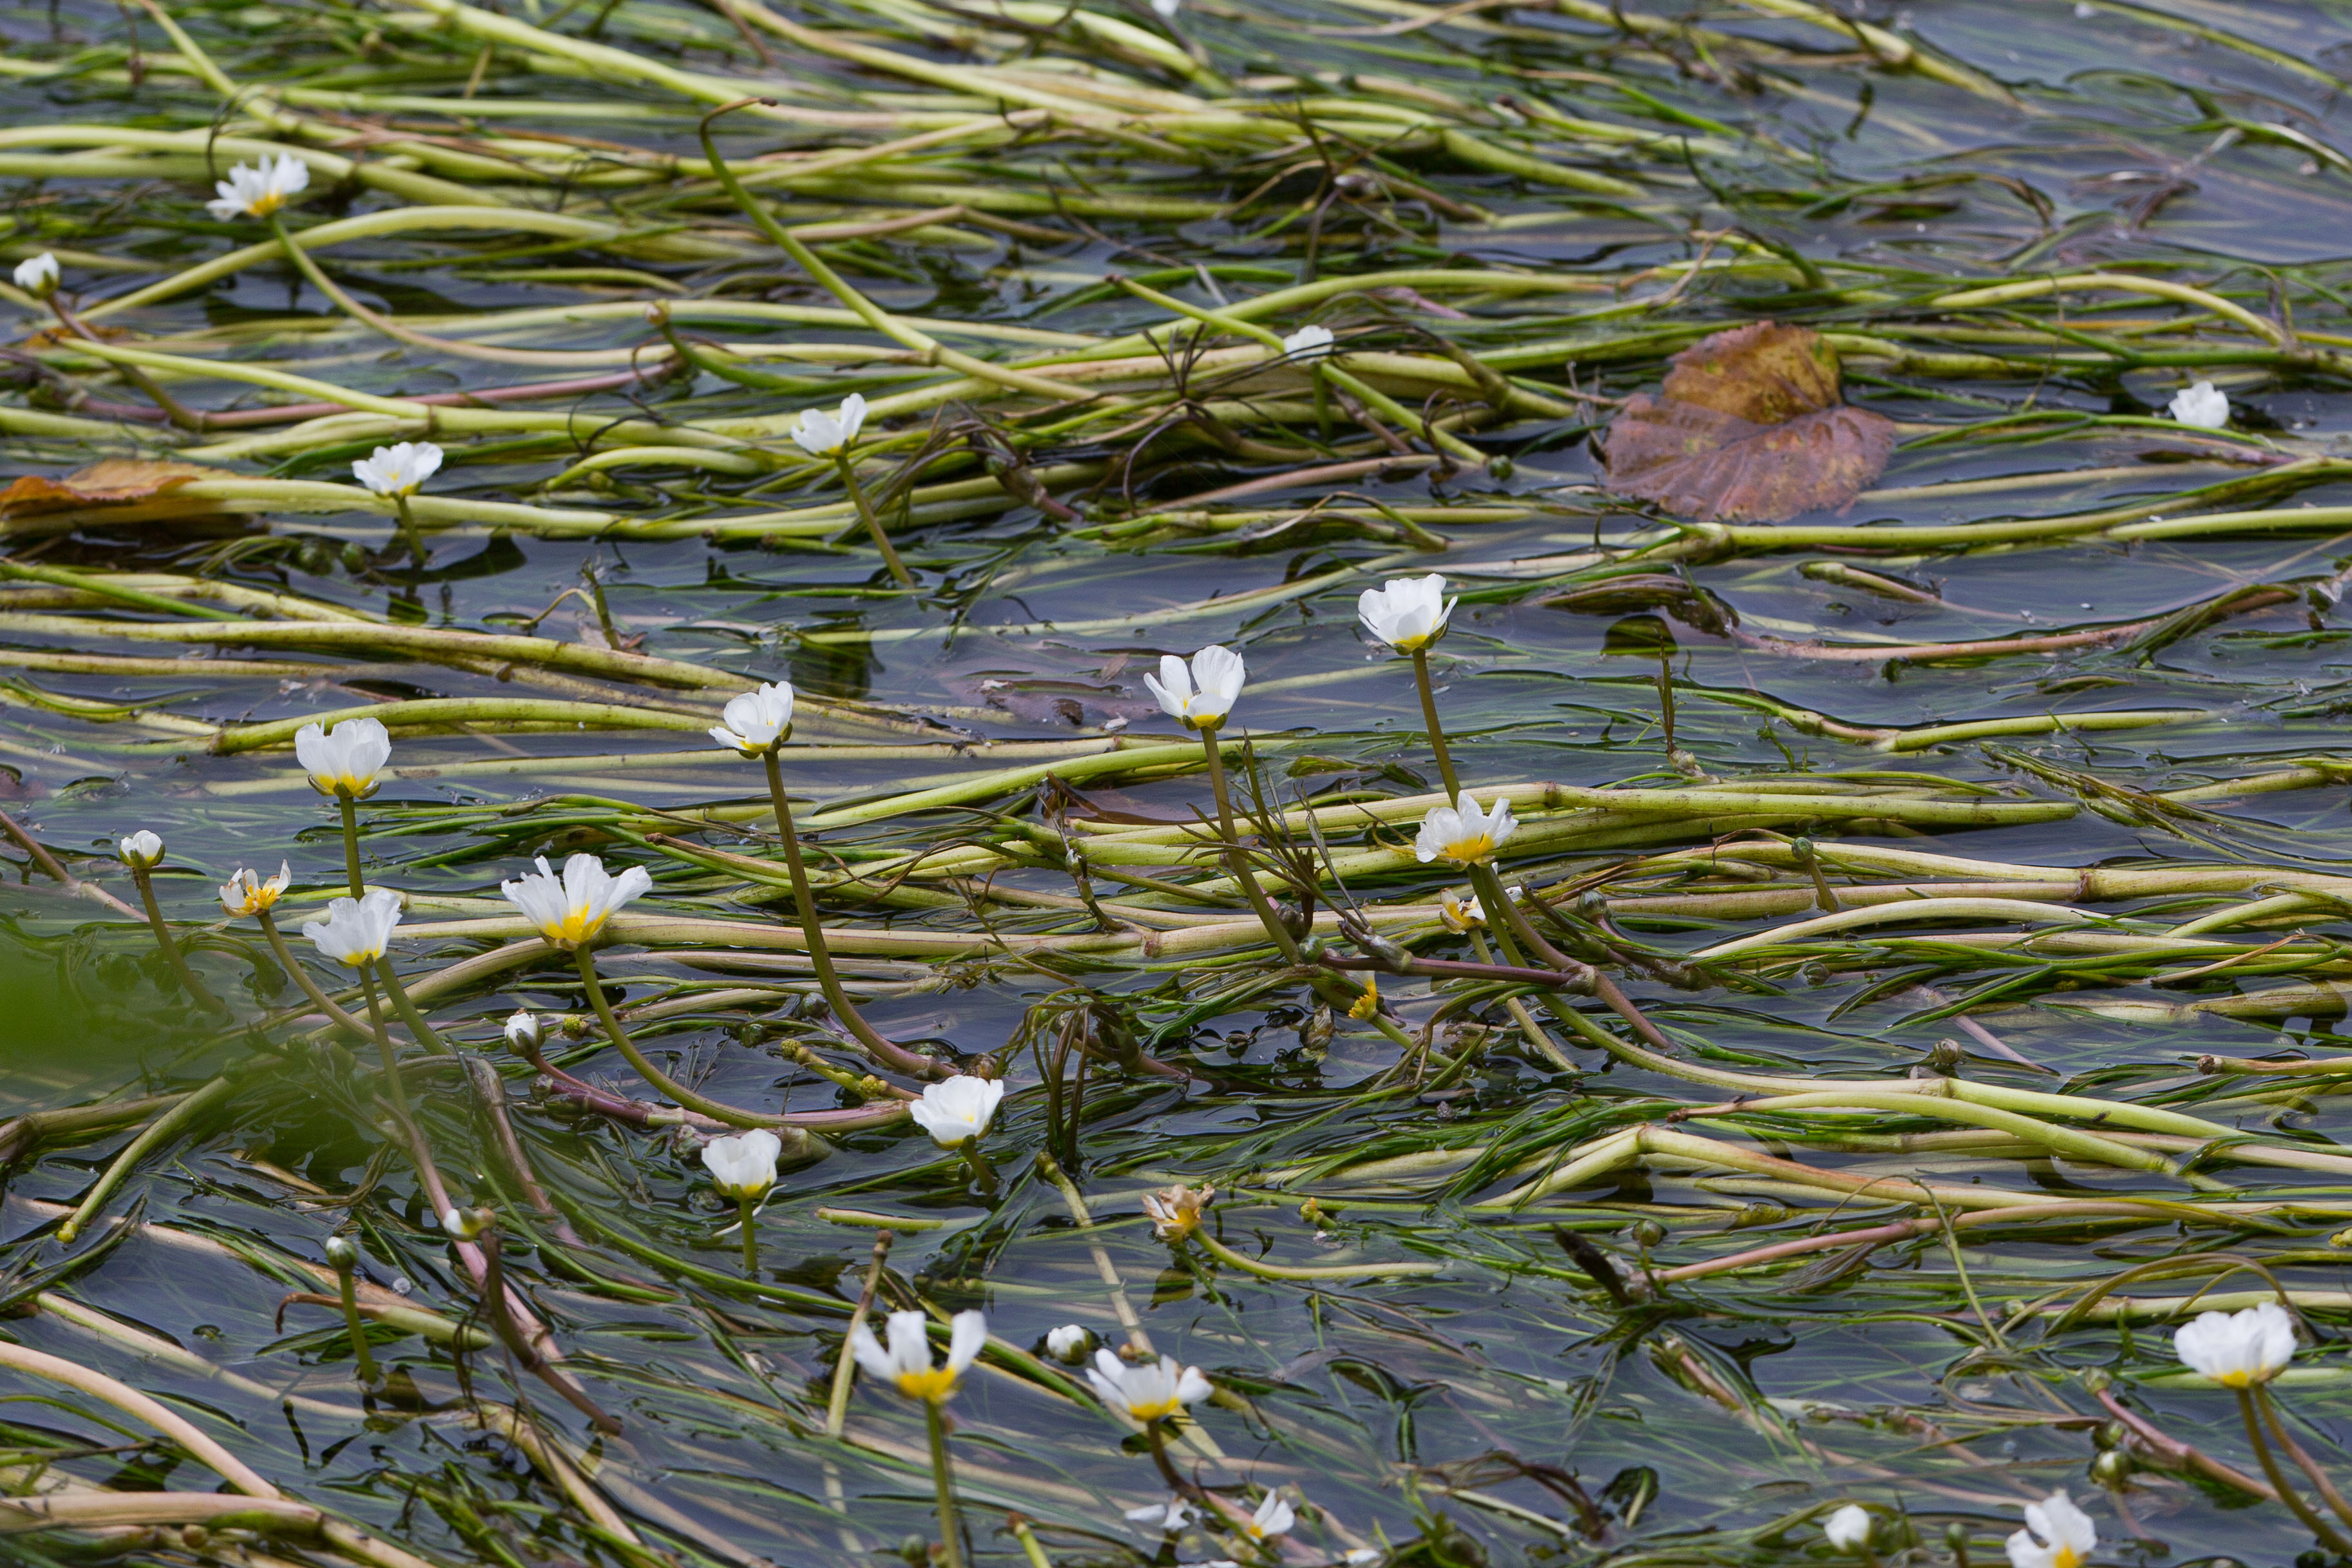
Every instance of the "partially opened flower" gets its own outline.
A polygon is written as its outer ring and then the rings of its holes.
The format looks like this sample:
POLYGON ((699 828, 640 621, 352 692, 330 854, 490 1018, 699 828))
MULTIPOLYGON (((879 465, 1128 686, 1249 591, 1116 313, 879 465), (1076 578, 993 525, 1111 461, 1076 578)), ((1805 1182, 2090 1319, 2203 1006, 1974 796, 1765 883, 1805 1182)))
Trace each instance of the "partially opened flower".
POLYGON ((775 1183, 782 1142, 776 1134, 765 1129, 754 1129, 739 1135, 715 1138, 704 1144, 699 1153, 721 1196, 739 1203, 761 1199, 775 1183))
POLYGON ((53 253, 45 251, 17 264, 14 270, 14 280, 18 288, 38 299, 47 299, 58 286, 61 276, 60 268, 53 253))
POLYGON ((119 855, 125 864, 138 869, 152 869, 164 858, 165 847, 160 837, 151 830, 141 829, 121 839, 118 845, 119 855))
POLYGON ((953 1149, 986 1133, 1006 1088, 1001 1079, 987 1079, 965 1073, 925 1085, 921 1100, 910 1103, 909 1113, 940 1147, 953 1149))
POLYGON ((1823 1522, 1824 1537, 1832 1547, 1841 1552, 1852 1552, 1868 1545, 1872 1531, 1872 1520, 1868 1512, 1859 1505, 1849 1503, 1833 1511, 1823 1522))
POLYGON ((2289 1363, 2296 1344, 2293 1317, 2274 1301, 2267 1301, 2234 1313, 2206 1311, 2175 1331, 2174 1345, 2179 1359, 2191 1369, 2230 1388, 2243 1388, 2268 1382, 2289 1363))
POLYGON ((613 914, 651 889, 651 875, 642 867, 630 867, 616 878, 608 872, 598 857, 583 851, 569 858, 560 879, 543 856, 536 858, 537 871, 500 885, 501 893, 536 927, 544 940, 560 949, 572 952, 593 941, 613 914))
POLYGON ((1190 664, 1173 655, 1162 656, 1158 679, 1148 673, 1142 679, 1165 712, 1192 730, 1216 727, 1226 718, 1241 692, 1246 675, 1242 657, 1221 645, 1211 645, 1196 653, 1190 664))
POLYGON ((1050 1331, 1045 1338, 1046 1352, 1056 1360, 1074 1363, 1091 1347, 1094 1336, 1087 1328, 1076 1324, 1066 1324, 1050 1331))
POLYGON ((337 897, 329 903, 326 920, 306 922, 300 930, 322 955, 359 969, 383 957, 393 932, 404 915, 401 896, 390 889, 371 889, 360 898, 337 897))
POLYGON ((1465 792, 1458 797, 1456 805, 1433 807, 1426 816, 1416 837, 1415 850, 1418 860, 1426 863, 1441 858, 1459 866, 1487 864, 1517 826, 1507 800, 1498 800, 1491 812, 1482 810, 1475 797, 1465 792))
POLYGON ((2231 406, 2228 397, 2209 381, 2200 381, 2177 393, 2168 405, 2168 411, 2178 423, 2194 427, 2214 429, 2224 428, 2230 421, 2231 406))
POLYGON ((1324 326, 1311 324, 1284 337, 1281 341, 1285 354, 1292 359, 1309 360, 1327 356, 1332 352, 1335 339, 1331 331, 1324 326))
POLYGON ((239 868, 220 889, 219 896, 225 910, 232 917, 253 915, 272 908, 290 885, 290 865, 281 861, 280 872, 265 881, 253 868, 239 868))
POLYGON ((1241 1531, 1253 1542, 1260 1542, 1288 1532, 1296 1522, 1295 1510, 1278 1493, 1268 1490, 1256 1506, 1252 1519, 1240 1524, 1241 1531))
POLYGON ((919 1310, 890 1313, 887 1327, 888 1344, 886 1350, 864 1321, 857 1322, 850 1335, 850 1347, 856 1363, 871 1376, 890 1382, 903 1395, 938 1405, 951 1396, 963 1372, 974 1362, 986 1342, 985 1315, 977 1310, 957 1313, 950 1321, 950 1346, 945 1363, 933 1366, 927 1337, 928 1316, 919 1310))
POLYGON ((792 433, 795 442, 809 455, 822 457, 841 454, 854 443, 866 415, 867 404, 861 395, 852 394, 842 402, 836 413, 810 408, 801 413, 792 433))
POLYGON ((265 155, 257 168, 240 163, 233 167, 227 179, 216 183, 217 198, 205 204, 214 217, 224 222, 245 216, 266 218, 279 210, 307 188, 310 173, 304 163, 287 153, 273 159, 265 155))
POLYGON ((1170 1243, 1182 1239, 1199 1227, 1205 1211, 1216 1190, 1213 1184, 1194 1189, 1179 1183, 1158 1192, 1148 1191, 1141 1195, 1142 1207, 1152 1221, 1155 1237, 1170 1243))
POLYGON ((388 497, 413 496, 443 464, 444 450, 431 442, 402 443, 388 447, 378 447, 369 458, 352 461, 352 469, 355 479, 371 492, 388 497))
POLYGON ((451 1208, 440 1212, 439 1222, 442 1229, 455 1240, 470 1241, 477 1239, 488 1229, 496 1217, 493 1211, 486 1207, 451 1208))
POLYGON ((1363 591, 1359 601, 1360 620, 1370 636, 1399 652, 1410 653, 1433 643, 1444 631, 1456 600, 1444 597, 1446 581, 1443 574, 1432 574, 1423 577, 1391 580, 1379 589, 1363 591))
POLYGON ((378 788, 378 775, 389 759, 391 745, 388 731, 380 720, 365 716, 340 721, 330 731, 316 723, 303 725, 294 737, 297 759, 309 773, 311 785, 322 795, 364 799, 378 788))
POLYGON ((537 1015, 528 1009, 518 1009, 505 1023, 502 1032, 509 1046, 520 1053, 528 1054, 538 1050, 543 1040, 542 1026, 537 1015))
POLYGON ((735 750, 747 756, 758 756, 779 746, 789 736, 794 706, 794 690, 789 682, 778 681, 762 685, 730 699, 723 710, 724 724, 712 727, 709 732, 721 747, 735 750))
POLYGON ((1108 1349, 1099 1349, 1087 1378, 1105 1405, 1146 1425, 1172 1415, 1209 1396, 1213 1387, 1199 1368, 1183 1366, 1171 1356, 1162 1355, 1158 1362, 1129 1365, 1108 1349))
POLYGON ((1125 1511, 1124 1518, 1146 1531, 1171 1533, 1181 1531, 1193 1518, 1192 1511, 1182 1498, 1177 1497, 1163 1504, 1155 1503, 1125 1511))
POLYGON ((1440 918, 1447 930, 1456 934, 1462 934, 1487 924, 1487 917, 1482 900, 1475 892, 1466 900, 1459 897, 1451 889, 1445 889, 1440 896, 1440 918))
POLYGON ((2004 1545, 2013 1568, 2082 1568, 2098 1543, 2094 1521, 2061 1489, 2040 1502, 2024 1505, 2025 1528, 2009 1536, 2004 1545))

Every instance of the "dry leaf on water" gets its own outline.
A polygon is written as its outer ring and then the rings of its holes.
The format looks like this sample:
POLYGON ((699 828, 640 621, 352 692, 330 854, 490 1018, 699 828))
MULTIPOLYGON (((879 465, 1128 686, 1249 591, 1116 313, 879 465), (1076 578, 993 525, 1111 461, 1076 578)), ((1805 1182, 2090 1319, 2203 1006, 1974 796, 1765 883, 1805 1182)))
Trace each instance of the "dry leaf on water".
MULTIPOLYGON (((236 478, 230 471, 182 462, 107 458, 58 479, 35 475, 20 476, 0 492, 0 520, 87 508, 122 506, 152 500, 196 479, 236 478)), ((190 510, 210 510, 210 503, 191 503, 190 510)))
POLYGON ((1612 488, 1655 502, 1673 514, 1706 521, 1781 521, 1810 510, 1843 508, 1885 470, 1895 431, 1885 416, 1842 404, 1835 353, 1811 329, 1766 321, 1714 334, 1675 357, 1660 399, 1639 394, 1626 403, 1608 430, 1603 456, 1612 488))

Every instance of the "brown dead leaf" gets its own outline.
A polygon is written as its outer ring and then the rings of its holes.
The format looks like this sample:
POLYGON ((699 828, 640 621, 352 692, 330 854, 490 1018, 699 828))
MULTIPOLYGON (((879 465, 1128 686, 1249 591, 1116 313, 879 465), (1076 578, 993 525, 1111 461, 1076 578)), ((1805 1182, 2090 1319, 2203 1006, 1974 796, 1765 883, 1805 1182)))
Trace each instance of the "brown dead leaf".
POLYGON ((20 476, 0 492, 0 520, 91 507, 116 506, 148 500, 197 479, 235 478, 230 471, 182 462, 107 458, 58 479, 35 475, 20 476))
POLYGON ((1835 353, 1811 329, 1761 322, 1712 335, 1675 357, 1660 399, 1639 394, 1625 404, 1609 429, 1602 455, 1612 486, 1699 521, 1780 521, 1810 510, 1843 508, 1883 472, 1894 445, 1893 422, 1839 402, 1840 374, 1835 353))

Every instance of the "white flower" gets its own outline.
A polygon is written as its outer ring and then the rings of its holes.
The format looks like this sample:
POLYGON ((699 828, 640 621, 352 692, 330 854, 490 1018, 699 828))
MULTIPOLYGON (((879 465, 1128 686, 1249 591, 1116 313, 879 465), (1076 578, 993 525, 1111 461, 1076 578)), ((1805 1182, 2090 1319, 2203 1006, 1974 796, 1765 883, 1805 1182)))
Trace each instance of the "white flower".
POLYGON ((1309 325, 1282 338, 1282 348, 1286 356, 1300 360, 1310 360, 1328 356, 1333 352, 1334 335, 1328 329, 1319 325, 1309 325))
POLYGON ((266 217, 279 210, 308 187, 310 174, 306 164, 289 154, 282 154, 274 160, 265 156, 257 168, 239 163, 231 170, 228 180, 216 182, 217 198, 205 204, 217 220, 230 221, 242 216, 266 217))
POLYGON ((385 725, 371 716, 342 720, 329 732, 314 722, 301 727, 294 739, 298 761, 307 771, 313 787, 322 795, 347 795, 355 800, 365 798, 378 788, 377 775, 388 761, 392 745, 385 725))
POLYGON ((478 1208, 461 1209, 453 1207, 443 1211, 439 1216, 440 1227, 455 1240, 470 1241, 478 1237, 488 1226, 492 1215, 488 1209, 478 1208))
POLYGON ((329 903, 327 920, 305 922, 300 932, 312 942, 321 954, 359 969, 383 957, 393 931, 404 915, 400 894, 388 889, 371 889, 362 898, 338 897, 329 903))
POLYGON ((721 747, 735 750, 749 757, 758 755, 781 744, 790 731, 794 704, 794 691, 789 681, 762 684, 753 690, 735 696, 727 702, 723 710, 724 725, 711 727, 709 733, 721 747))
POLYGON ((2208 1310, 2175 1331, 2175 1352, 2188 1367, 2230 1388, 2243 1388, 2272 1380, 2290 1361, 2296 1344, 2292 1316, 2273 1300, 2233 1313, 2208 1310))
POLYGON ((1167 1242, 1180 1241, 1198 1228, 1206 1209, 1216 1191, 1213 1184, 1195 1190, 1179 1182, 1160 1191, 1146 1191, 1141 1196, 1141 1205, 1152 1221, 1155 1237, 1167 1242))
POLYGON ((1216 727, 1226 718, 1243 689, 1246 670, 1241 656, 1220 645, 1211 645, 1196 653, 1190 664, 1173 655, 1162 656, 1158 679, 1147 673, 1143 680, 1164 711, 1193 730, 1216 727))
POLYGON ((1823 1525, 1824 1535, 1830 1545, 1840 1552, 1852 1552, 1866 1546, 1871 1536, 1873 1521, 1868 1512, 1858 1505, 1849 1503, 1838 1509, 1827 1518, 1823 1525))
POLYGON ((630 867, 616 878, 608 873, 598 857, 583 851, 569 857, 560 879, 543 856, 536 858, 537 871, 500 884, 500 891, 537 929, 549 944, 569 952, 591 942, 614 913, 651 889, 651 877, 644 868, 630 867))
POLYGON ((922 1098, 909 1106, 910 1114, 941 1148, 954 1148, 986 1132, 1006 1088, 1002 1080, 961 1074, 925 1085, 922 1098))
POLYGON ((1379 1547, 1363 1547, 1349 1551, 1342 1560, 1349 1568, 1370 1568, 1381 1562, 1384 1554, 1379 1547))
POLYGON ((1458 897, 1451 889, 1441 892, 1440 902, 1441 921, 1449 931, 1458 935, 1488 924, 1488 918, 1481 898, 1474 892, 1466 900, 1458 897))
POLYGON ((845 399, 836 412, 830 413, 821 409, 803 410, 792 433, 796 443, 811 456, 823 457, 841 453, 854 443, 865 419, 867 406, 862 395, 854 393, 845 399))
POLYGON ((2175 395, 2168 404, 2168 411, 2178 423, 2200 428, 2219 429, 2226 426, 2230 417, 2229 398, 2209 382, 2200 381, 2175 395))
POLYGON ((280 871, 276 877, 263 880, 255 869, 239 868, 219 889, 219 897, 226 910, 232 917, 256 914, 272 908, 290 885, 290 865, 282 861, 280 871))
POLYGON ((703 1145, 700 1156, 721 1196, 739 1202, 761 1198, 775 1183, 782 1140, 774 1133, 764 1129, 755 1129, 739 1135, 715 1138, 703 1145))
POLYGON ((1124 1518, 1145 1530, 1171 1533, 1181 1531, 1193 1518, 1192 1511, 1182 1498, 1173 1498, 1165 1504, 1151 1504, 1125 1511, 1124 1518))
POLYGON ((509 1046, 518 1051, 525 1053, 538 1049, 543 1039, 542 1026, 537 1015, 527 1009, 518 1009, 503 1025, 503 1034, 509 1046))
POLYGON ((1268 1491, 1256 1506, 1252 1519, 1241 1525, 1242 1531, 1253 1542, 1261 1542, 1287 1532, 1296 1522, 1295 1510, 1278 1493, 1268 1491))
POLYGON ((1172 20, 1181 9, 1181 0, 1150 0, 1152 9, 1164 20, 1172 20))
POLYGON ((1359 599, 1359 618, 1369 634, 1399 652, 1409 653, 1433 643, 1443 635, 1457 599, 1444 598, 1445 578, 1438 573, 1423 577, 1391 580, 1380 589, 1363 591, 1359 599))
POLYGON ((974 1362, 986 1342, 985 1316, 979 1310, 960 1311, 950 1321, 950 1347, 945 1364, 933 1367, 927 1338, 927 1315, 919 1310, 892 1312, 887 1319, 888 1349, 885 1349, 864 1321, 857 1323, 850 1335, 850 1348, 858 1364, 871 1376, 890 1381, 902 1394, 939 1405, 951 1395, 962 1373, 974 1362))
POLYGON ((1424 864, 1441 857, 1457 865, 1468 866, 1489 862, 1504 842, 1515 832, 1517 826, 1507 800, 1498 800, 1491 812, 1483 812, 1475 797, 1466 792, 1457 797, 1457 805, 1433 807, 1424 819, 1415 841, 1415 856, 1424 864))
POLYGON ((58 288, 61 275, 59 266, 54 254, 47 251, 17 264, 14 270, 14 281, 18 288, 38 299, 46 299, 58 288))
POLYGON ((2050 1495, 2043 1502, 2024 1505, 2026 1528, 2011 1534, 2004 1544, 2013 1568, 2082 1568, 2097 1544, 2097 1534, 2093 1521, 2062 1489, 2050 1495))
POLYGON ((119 855, 126 865, 142 869, 151 868, 159 864, 165 855, 165 846, 160 837, 151 830, 141 829, 119 841, 119 855))
POLYGON ((1087 1369, 1087 1379, 1104 1404, 1144 1424, 1171 1416, 1209 1396, 1213 1386, 1197 1367, 1181 1366, 1173 1356, 1162 1355, 1158 1363, 1129 1365, 1107 1348, 1097 1350, 1094 1364, 1087 1369))
POLYGON ((375 448, 371 458, 352 462, 352 472, 361 484, 374 494, 401 498, 415 494, 442 465, 444 450, 431 442, 401 443, 392 447, 375 448))
POLYGON ((1050 1331, 1045 1339, 1047 1352, 1055 1359, 1066 1363, 1075 1363, 1084 1354, 1093 1340, 1091 1332, 1081 1325, 1066 1324, 1050 1331))

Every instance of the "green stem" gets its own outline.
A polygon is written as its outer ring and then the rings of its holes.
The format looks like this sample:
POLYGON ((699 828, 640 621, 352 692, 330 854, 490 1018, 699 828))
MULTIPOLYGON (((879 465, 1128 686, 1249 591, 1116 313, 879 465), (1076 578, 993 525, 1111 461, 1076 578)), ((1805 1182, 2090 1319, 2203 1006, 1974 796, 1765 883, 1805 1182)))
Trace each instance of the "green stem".
POLYGON ((757 1279, 759 1272, 755 1224, 756 1200, 749 1197, 738 1198, 742 1255, 746 1276, 757 1279))
POLYGON ((2263 1472, 2279 1497, 2328 1552, 2342 1553, 2352 1550, 2345 1539, 2322 1520, 2287 1480, 2263 1433, 2252 1392, 2245 1387, 2235 1390, 2243 1424, 2263 1472))
POLYGON ((874 1058, 883 1066, 923 1079, 943 1076, 938 1064, 907 1050, 879 1034, 864 1018, 846 995, 835 968, 815 907, 783 783, 777 751, 772 748, 763 754, 770 792, 806 947, 824 994, 835 1016, 874 1058))
POLYGON ((383 1011, 372 976, 363 967, 359 973, 368 1010, 372 1033, 377 1047, 385 1081, 387 1101, 404 1131, 415 1131, 404 1084, 397 1063, 395 1047, 383 1016, 383 1011))
POLYGON ((231 1010, 214 995, 194 973, 172 936, 154 894, 148 868, 134 863, 130 867, 146 914, 161 951, 178 981, 193 1000, 208 1009, 226 1016, 231 1010))
POLYGON ((1013 1514, 1008 1526, 1022 1547, 1031 1568, 1052 1568, 1052 1564, 1039 1542, 1028 1520, 1018 1514, 1013 1514))
POLYGON ((940 1402, 928 1400, 924 1403, 946 1568, 964 1568, 963 1547, 954 1493, 952 1472, 948 1452, 944 1413, 940 1402))
POLYGON ((1200 731, 1228 868, 1285 961, 1295 965, 1301 961, 1297 940, 1281 924, 1270 899, 1259 884, 1236 832, 1227 781, 1214 724, 1202 726, 1200 731))
POLYGON ((836 467, 857 512, 894 577, 902 586, 914 587, 917 582, 901 560, 857 478, 855 464, 849 456, 845 446, 834 455, 836 467))
POLYGON ((871 1266, 838 1353, 827 1405, 825 1430, 829 1436, 841 1437, 845 1428, 846 1412, 856 1363, 849 1343, 859 1327, 867 1321, 877 1293, 887 1258, 894 1239, 894 1232, 887 1228, 878 1232, 874 1245, 871 1266))
POLYGON ((2272 1436, 2310 1478, 2331 1510, 2348 1525, 2352 1525, 2352 1509, 2326 1473, 2293 1436, 2284 1426, 2282 1415, 2267 1385, 2255 1385, 2253 1396, 2272 1436))
POLYGON ((1425 644, 1410 651, 1428 737, 1448 801, 1459 807, 1461 786, 1450 755, 1436 706, 1428 661, 1428 649, 1425 644))
POLYGON ((348 1267, 338 1268, 339 1287, 342 1309, 354 1354, 356 1375, 362 1384, 373 1384, 378 1381, 379 1374, 364 1324, 358 1309, 353 1269, 348 1267))
POLYGON ((282 969, 292 977, 312 1004, 325 1013, 332 1022, 360 1038, 369 1037, 368 1027, 325 994, 290 950, 268 910, 257 910, 257 918, 282 969))
POLYGON ((440 1054, 455 1054, 415 1005, 387 956, 377 959, 375 969, 384 983, 395 1011, 418 1042, 440 1054))
POLYGON ((340 810, 350 896, 356 899, 362 895, 364 887, 361 866, 356 815, 356 799, 346 791, 338 790, 336 796, 340 810))
POLYGON ((786 1125, 783 1117, 753 1112, 706 1098, 663 1073, 644 1057, 621 1026, 601 985, 590 950, 584 945, 574 950, 576 964, 593 1005, 611 1041, 642 1078, 682 1107, 740 1129, 762 1128, 774 1129, 786 1125))
POLYGON ((60 1243, 70 1245, 96 1215, 119 1185, 146 1156, 187 1128, 199 1116, 228 1097, 234 1089, 229 1079, 223 1076, 190 1094, 144 1130, 118 1155, 57 1233, 60 1243))
POLYGON ((399 533, 406 543, 415 563, 421 567, 428 561, 427 550, 413 514, 408 496, 404 493, 396 493, 393 498, 397 514, 399 533))

